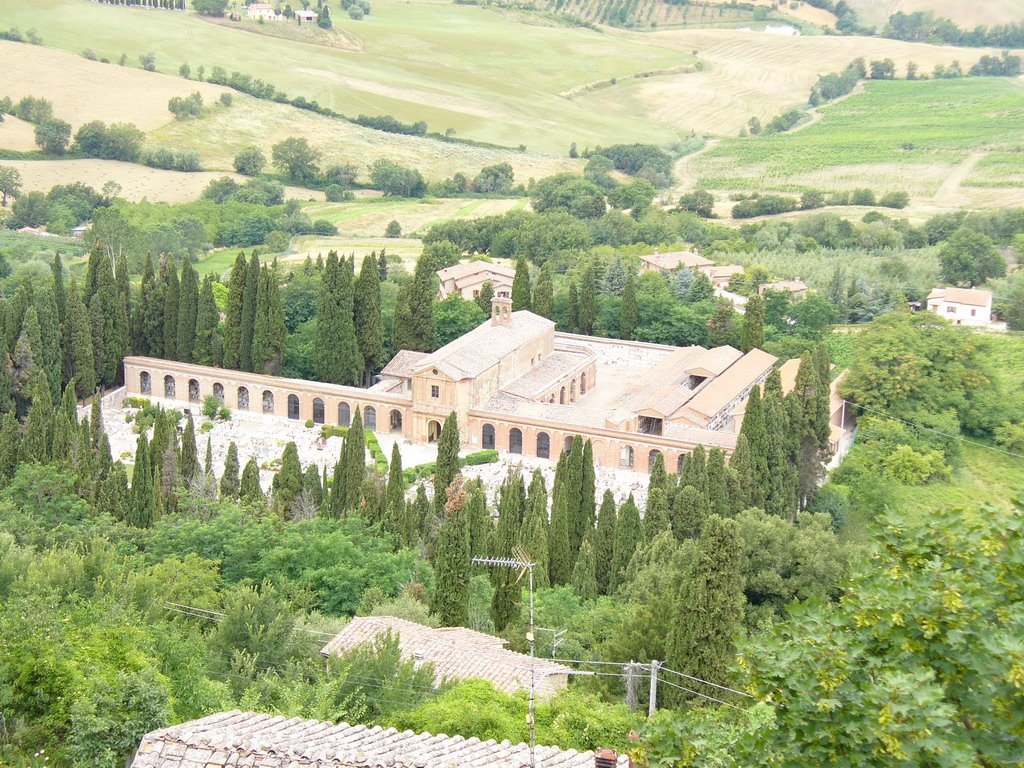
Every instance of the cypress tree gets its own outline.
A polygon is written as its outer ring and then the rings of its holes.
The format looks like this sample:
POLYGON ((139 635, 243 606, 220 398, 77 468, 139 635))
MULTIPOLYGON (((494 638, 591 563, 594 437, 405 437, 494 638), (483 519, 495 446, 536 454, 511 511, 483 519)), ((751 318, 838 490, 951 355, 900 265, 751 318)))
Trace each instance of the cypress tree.
MULTIPOLYGON (((499 491, 499 517, 497 533, 497 553, 502 556, 512 556, 516 547, 521 540, 525 507, 525 492, 521 475, 518 470, 512 469, 508 474, 499 491)), ((514 570, 502 569, 494 572, 494 580, 495 588, 491 605, 491 617, 497 631, 501 632, 511 623, 517 620, 520 612, 521 590, 518 575, 514 570)))
POLYGON ((577 435, 573 438, 571 448, 564 466, 563 481, 559 489, 566 497, 566 508, 568 516, 570 562, 567 577, 571 576, 571 570, 589 526, 592 527, 594 521, 585 519, 582 501, 583 491, 583 442, 581 436, 577 435))
POLYGON ((316 310, 316 343, 314 351, 314 369, 318 380, 331 383, 344 383, 343 341, 344 325, 342 319, 341 292, 341 268, 336 251, 331 250, 328 255, 319 288, 316 310))
POLYGON ((292 441, 286 445, 282 455, 281 467, 272 481, 272 500, 274 511, 285 520, 291 516, 297 500, 302 490, 303 478, 296 444, 292 441))
POLYGON ((358 279, 355 284, 354 309, 354 317, 359 353, 363 361, 363 385, 368 387, 372 380, 373 374, 383 362, 384 352, 384 326, 381 311, 381 299, 380 274, 375 256, 372 252, 363 259, 358 279))
POLYGON ((439 437, 434 477, 434 505, 435 513, 440 517, 447 500, 447 488, 458 473, 460 468, 459 455, 460 439, 457 418, 454 411, 446 418, 439 437))
POLYGON ((479 478, 466 483, 466 487, 470 495, 466 508, 470 535, 470 548, 472 554, 488 554, 494 552, 493 538, 495 534, 493 522, 487 508, 486 493, 479 478))
POLYGON ((212 478, 213 474, 212 451, 212 439, 208 436, 205 452, 204 461, 204 474, 206 475, 207 479, 212 478))
POLYGON ((569 281, 567 300, 567 318, 566 320, 567 330, 572 333, 580 333, 580 311, 578 290, 574 280, 569 281))
POLYGON ((530 310, 532 305, 531 296, 531 286, 529 268, 525 255, 520 254, 517 259, 511 293, 512 307, 513 311, 530 310))
POLYGON ((165 447, 160 461, 157 491, 157 509, 156 518, 166 514, 172 514, 177 511, 180 480, 177 461, 178 455, 176 441, 172 440, 165 447))
POLYGON ((547 495, 543 477, 539 470, 534 470, 527 496, 527 511, 522 538, 523 548, 534 562, 534 586, 538 589, 550 586, 548 571, 549 556, 548 541, 548 532, 549 526, 547 504, 547 495))
POLYGON ((96 294, 88 305, 89 322, 92 338, 92 345, 95 370, 97 379, 101 385, 107 382, 106 376, 110 367, 110 362, 106 345, 106 338, 104 333, 105 321, 103 306, 100 296, 96 294))
POLYGON ((417 488, 415 499, 413 503, 412 520, 415 524, 417 534, 417 538, 426 541, 430 535, 429 524, 432 511, 432 507, 426 491, 425 485, 421 483, 417 488))
POLYGON ((25 281, 15 292, 6 306, 5 330, 8 353, 14 355, 17 341, 21 332, 25 314, 31 303, 31 284, 25 281))
POLYGON ((280 293, 274 271, 270 268, 263 268, 257 294, 257 314, 254 327, 251 356, 254 371, 270 375, 280 374, 287 331, 281 304, 280 293))
POLYGON ((188 415, 182 435, 181 446, 181 455, 179 465, 182 478, 187 487, 193 480, 199 472, 198 450, 196 441, 193 417, 188 415))
POLYGON ((41 354, 41 362, 50 385, 51 396, 56 399, 63 387, 63 346, 58 308, 53 288, 45 284, 34 291, 34 304, 40 328, 41 354))
POLYGON ((48 454, 58 461, 69 459, 77 446, 78 438, 78 432, 73 427, 64 410, 60 408, 54 411, 51 448, 48 454))
POLYGON ((588 438, 583 446, 581 470, 580 515, 584 531, 588 533, 593 530, 596 522, 596 474, 594 462, 592 441, 588 438))
MULTIPOLYGON (((143 275, 141 280, 139 297, 132 308, 129 318, 129 348, 133 355, 151 355, 146 334, 146 325, 154 288, 154 276, 151 256, 147 253, 143 268, 143 275)), ((65 333, 65 341, 67 338, 67 333, 65 333)))
POLYGON ((139 435, 131 484, 131 502, 130 513, 127 519, 128 523, 139 528, 147 528, 151 526, 154 518, 155 502, 153 472, 149 459, 149 446, 144 433, 139 435))
POLYGON ((597 290, 596 279, 593 262, 590 262, 585 268, 578 294, 579 318, 580 333, 592 336, 597 317, 597 290))
POLYGON ((650 470, 649 475, 648 490, 651 491, 657 489, 667 493, 668 485, 668 479, 663 456, 659 451, 650 470))
POLYGON ((102 415, 102 398, 98 390, 94 392, 90 407, 90 422, 92 426, 91 437, 91 445, 95 450, 100 444, 101 438, 106 435, 102 415))
POLYGON ((93 393, 97 385, 97 379, 93 356, 91 325, 88 313, 80 298, 76 282, 73 278, 68 287, 66 300, 67 314, 66 336, 67 340, 67 371, 68 381, 74 379, 78 398, 84 398, 93 393))
POLYGON ((32 375, 32 396, 22 444, 22 450, 25 460, 46 463, 52 458, 52 434, 53 408, 48 382, 42 370, 36 368, 32 375))
MULTIPOLYGON (((42 336, 38 315, 34 306, 28 306, 23 319, 21 333, 25 335, 28 341, 31 352, 33 373, 38 370, 46 375, 42 336)), ((51 400, 54 398, 51 389, 51 400)), ((47 382, 50 380, 47 375, 47 382)))
POLYGON ((258 307, 260 278, 261 273, 259 260, 257 255, 253 252, 246 273, 242 299, 238 344, 239 366, 241 370, 250 371, 258 370, 253 366, 252 349, 258 307))
POLYGON ((746 305, 743 322, 741 348, 745 353, 753 349, 763 349, 765 341, 764 325, 765 321, 765 305, 763 297, 756 292, 750 296, 746 305))
POLYGON ((481 286, 479 293, 474 300, 485 314, 490 315, 492 306, 492 302, 494 295, 493 283, 488 279, 481 286))
POLYGON ((623 339, 633 339, 639 321, 635 279, 634 275, 631 270, 627 275, 623 291, 619 314, 619 336, 623 339))
POLYGON ((165 358, 163 329, 166 294, 164 259, 158 264, 156 276, 152 277, 151 283, 148 290, 144 274, 139 304, 146 307, 139 319, 141 325, 143 337, 148 354, 161 358, 165 358))
POLYGON ((405 484, 402 472, 401 452, 400 454, 397 441, 393 446, 389 465, 385 496, 383 523, 386 531, 395 537, 400 544, 405 543, 405 533, 403 529, 405 505, 405 484))
POLYGON ((220 482, 220 498, 233 500, 237 499, 239 495, 240 481, 239 473, 240 469, 238 451, 235 442, 231 441, 229 444, 224 465, 224 470, 220 482))
POLYGON ((240 251, 236 256, 227 284, 228 292, 225 313, 223 340, 223 364, 225 368, 234 369, 240 369, 241 332, 243 313, 243 298, 248 276, 248 267, 244 253, 240 251))
POLYGON ((196 364, 210 366, 221 366, 223 358, 223 342, 220 329, 220 318, 213 290, 213 275, 207 275, 204 279, 199 299, 195 337, 192 359, 196 364))
POLYGON ((564 491, 564 484, 558 483, 553 490, 553 498, 551 518, 548 534, 548 548, 549 552, 548 573, 552 587, 568 583, 571 577, 573 564, 570 548, 570 515, 568 494, 564 491))
POLYGON ((245 466, 242 475, 240 483, 240 498, 243 503, 258 505, 262 506, 265 502, 265 497, 260 484, 260 476, 259 467, 254 457, 250 457, 245 466))
POLYGON ((736 477, 735 495, 730 494, 730 500, 732 511, 734 515, 748 508, 748 490, 755 481, 755 469, 747 437, 741 433, 737 438, 736 446, 729 460, 728 470, 736 477))
POLYGON ((32 396, 31 385, 36 367, 28 334, 24 331, 19 334, 11 364, 11 372, 12 392, 16 399, 18 415, 25 416, 30 405, 32 396))
POLYGON ((791 433, 787 423, 787 416, 783 402, 777 393, 773 392, 762 400, 767 437, 768 453, 766 460, 769 472, 767 478, 768 483, 764 509, 767 513, 790 519, 795 518, 796 508, 796 472, 790 461, 790 447, 791 433))
POLYGON ((100 489, 98 494, 97 511, 123 521, 127 513, 133 509, 134 500, 132 491, 129 490, 127 474, 121 462, 116 462, 100 483, 100 489))
POLYGON ((69 385, 63 391, 60 403, 59 410, 66 416, 69 426, 73 428, 78 426, 77 410, 77 403, 74 386, 74 382, 69 382, 69 385))
POLYGON ((435 328, 433 305, 437 292, 437 279, 432 259, 424 254, 418 259, 412 282, 400 294, 404 294, 404 304, 400 301, 398 306, 403 306, 402 314, 396 313, 394 320, 394 348, 422 351, 432 351, 434 342, 435 328))
MULTIPOLYGON (((683 580, 676 603, 675 620, 670 634, 667 664, 679 672, 720 684, 727 684, 735 659, 735 639, 740 629, 744 605, 743 578, 741 568, 741 543, 736 522, 711 515, 705 523, 698 540, 696 558, 683 580)), ((681 700, 675 688, 669 700, 681 700)))
POLYGON ((353 261, 349 259, 341 259, 338 284, 341 321, 341 346, 339 352, 339 365, 341 372, 341 384, 358 385, 362 382, 363 362, 359 349, 354 320, 353 269, 353 261))
POLYGON ((702 495, 706 493, 707 485, 707 478, 706 455, 703 445, 697 445, 684 461, 680 478, 680 487, 689 485, 697 489, 702 495))
POLYGON ((619 510, 616 526, 609 590, 610 595, 621 585, 630 561, 637 547, 643 539, 643 534, 639 511, 631 494, 619 510))
POLYGON ((0 427, 0 487, 5 487, 13 476, 17 468, 21 451, 21 435, 18 421, 13 412, 9 411, 4 414, 0 427))
POLYGON ((395 350, 407 350, 412 348, 417 342, 411 331, 413 324, 412 313, 410 305, 411 283, 403 283, 398 289, 392 325, 392 345, 395 350))
POLYGON ((435 586, 430 605, 431 611, 441 626, 464 626, 469 620, 469 587, 471 559, 469 530, 464 509, 467 500, 465 491, 460 486, 453 486, 451 495, 448 499, 434 555, 435 586))
POLYGON ((797 461, 798 508, 803 509, 814 496, 823 473, 829 446, 829 394, 827 382, 822 381, 821 363, 816 363, 811 353, 805 352, 802 356, 793 391, 789 395, 788 411, 790 415, 789 430, 798 436, 797 461))
POLYGON ((59 251, 55 251, 54 260, 51 265, 51 271, 54 280, 53 289, 55 301, 57 309, 58 323, 62 328, 66 320, 66 297, 64 268, 61 256, 59 251))
POLYGON ((340 512, 346 513, 358 509, 362 496, 362 489, 366 474, 366 451, 365 436, 360 408, 357 408, 343 444, 343 453, 345 462, 344 473, 343 494, 341 498, 343 502, 340 512))
MULTIPOLYGON (((532 305, 532 312, 548 319, 553 319, 553 283, 549 263, 545 262, 540 269, 534 291, 532 305)), ((486 311, 490 312, 488 307, 486 311)))
POLYGON ((311 464, 307 468, 303 475, 302 496, 310 503, 319 509, 323 501, 323 488, 320 479, 320 474, 316 466, 311 464))
POLYGON ((740 434, 745 436, 748 443, 750 468, 749 485, 745 486, 747 506, 764 509, 771 481, 768 463, 769 441, 759 386, 754 386, 750 392, 740 434))
POLYGON ((706 468, 708 509, 711 514, 716 514, 722 517, 729 517, 733 512, 729 489, 728 476, 725 460, 725 455, 723 450, 719 448, 713 448, 709 451, 706 468))
POLYGON ((598 593, 598 587, 596 579, 595 560, 593 548, 589 534, 583 542, 572 573, 571 585, 578 597, 582 600, 596 600, 598 593))
POLYGON ((666 492, 663 488, 655 487, 649 491, 643 520, 645 540, 651 541, 661 533, 670 529, 670 516, 666 492))
POLYGON ((180 360, 180 354, 177 346, 180 297, 180 283, 175 265, 170 257, 164 256, 161 261, 160 271, 164 288, 163 315, 163 342, 164 358, 172 360, 180 360))
POLYGON ((597 518, 597 524, 594 540, 594 552, 596 568, 596 577, 599 594, 603 595, 610 594, 611 570, 613 562, 616 521, 616 509, 613 496, 610 490, 606 489, 603 495, 602 501, 597 518))
POLYGON ((186 257, 182 265, 179 292, 179 303, 176 344, 178 359, 184 362, 193 362, 193 351, 195 347, 197 328, 199 297, 199 288, 198 275, 186 257))
POLYGON ((708 504, 707 499, 696 487, 687 485, 680 488, 677 493, 673 505, 671 519, 671 528, 677 540, 696 539, 699 535, 704 522, 708 515, 708 504))
POLYGON ((765 381, 762 392, 762 400, 766 399, 773 394, 780 399, 783 399, 784 395, 782 387, 781 373, 781 369, 777 367, 772 369, 765 381))

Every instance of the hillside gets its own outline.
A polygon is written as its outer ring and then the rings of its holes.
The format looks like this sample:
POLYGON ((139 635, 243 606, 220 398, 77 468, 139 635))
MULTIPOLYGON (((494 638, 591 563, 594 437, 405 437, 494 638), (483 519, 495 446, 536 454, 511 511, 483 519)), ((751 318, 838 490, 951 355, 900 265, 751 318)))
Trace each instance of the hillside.
POLYGON ((984 2, 964 2, 960 0, 848 0, 850 6, 856 10, 861 21, 866 24, 880 26, 884 25, 890 15, 897 12, 910 13, 921 11, 925 12, 930 11, 941 17, 949 18, 961 26, 970 28, 982 24, 990 26, 1000 24, 1024 21, 1024 0, 988 0, 984 2))

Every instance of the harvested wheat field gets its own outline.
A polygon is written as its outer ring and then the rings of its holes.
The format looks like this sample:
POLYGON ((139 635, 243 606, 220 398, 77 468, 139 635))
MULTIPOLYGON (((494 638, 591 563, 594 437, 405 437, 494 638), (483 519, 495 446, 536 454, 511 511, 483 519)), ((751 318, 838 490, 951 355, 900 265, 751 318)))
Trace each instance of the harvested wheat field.
POLYGON ((126 67, 87 60, 82 56, 37 46, 0 41, 0 59, 3 63, 4 78, 0 93, 16 100, 24 96, 43 97, 53 102, 56 115, 76 127, 93 119, 108 122, 129 122, 146 131, 174 119, 166 106, 172 96, 185 96, 198 90, 207 102, 213 101, 229 89, 207 83, 186 81, 178 77, 141 70, 134 61, 132 67, 126 67))
POLYGON ((933 11, 937 16, 948 18, 965 28, 971 28, 983 24, 988 26, 1007 23, 1024 21, 1024 0, 985 0, 985 2, 968 2, 964 0, 848 0, 849 5, 856 10, 861 21, 865 24, 883 26, 891 14, 898 12, 908 13, 933 11))
MULTIPOLYGON (((53 185, 80 182, 99 189, 108 181, 114 181, 123 188, 119 196, 131 201, 146 199, 156 202, 188 202, 198 197, 211 180, 228 175, 242 182, 246 178, 239 175, 213 172, 182 173, 115 161, 88 159, 70 159, 66 160, 25 160, 3 161, 4 165, 15 167, 22 176, 24 191, 48 191, 53 185)), ((286 187, 286 197, 305 200, 323 198, 323 193, 294 187, 286 187)))
POLYGON ((818 75, 841 70, 852 60, 862 55, 866 60, 892 58, 900 71, 912 60, 925 72, 957 59, 966 69, 984 55, 1000 55, 996 50, 920 44, 876 38, 829 36, 786 37, 764 33, 727 30, 684 30, 647 33, 626 33, 659 45, 697 52, 708 68, 704 72, 659 77, 625 82, 614 88, 586 94, 577 100, 594 109, 608 108, 609 102, 626 103, 657 120, 702 133, 735 136, 753 115, 764 121, 789 108, 805 103, 818 75))
POLYGON ((0 148, 9 150, 22 151, 33 151, 37 149, 34 139, 34 126, 10 115, 5 115, 3 120, 0 124, 0 148))
POLYGON ((446 179, 458 171, 472 176, 485 166, 504 162, 512 165, 519 183, 566 170, 582 171, 584 161, 558 156, 479 147, 369 129, 347 121, 323 116, 286 105, 266 102, 236 93, 232 107, 216 110, 197 120, 170 122, 150 134, 154 144, 196 149, 202 155, 204 167, 229 169, 238 150, 248 145, 259 146, 269 158, 272 145, 288 137, 303 137, 322 154, 322 164, 355 163, 364 171, 375 160, 382 157, 418 169, 430 180, 446 179))

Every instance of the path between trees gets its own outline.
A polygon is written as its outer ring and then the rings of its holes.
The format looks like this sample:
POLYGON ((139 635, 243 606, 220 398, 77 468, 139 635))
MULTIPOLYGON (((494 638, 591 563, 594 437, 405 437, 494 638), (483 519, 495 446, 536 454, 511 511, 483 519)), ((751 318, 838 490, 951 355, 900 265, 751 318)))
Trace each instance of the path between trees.
POLYGON ((943 182, 935 196, 936 202, 949 205, 954 205, 960 202, 960 188, 974 170, 978 163, 987 153, 976 151, 970 153, 950 174, 943 182))

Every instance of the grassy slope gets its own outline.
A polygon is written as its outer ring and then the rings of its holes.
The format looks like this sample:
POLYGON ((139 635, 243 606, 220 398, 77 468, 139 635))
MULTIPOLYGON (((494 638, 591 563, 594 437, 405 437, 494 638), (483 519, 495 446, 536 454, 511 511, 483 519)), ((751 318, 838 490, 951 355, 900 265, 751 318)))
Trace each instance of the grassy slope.
POLYGON ((917 194, 936 194, 953 167, 967 160, 971 152, 1016 148, 1024 120, 1024 86, 1015 80, 992 78, 914 82, 900 81, 867 83, 864 92, 823 108, 821 121, 795 133, 725 140, 694 162, 705 186, 719 189, 742 188, 752 184, 775 190, 797 190, 808 187, 830 189, 869 186, 879 190, 904 189, 917 194))
POLYGON ((456 134, 508 145, 562 152, 575 140, 608 143, 642 136, 659 142, 673 138, 677 131, 665 125, 652 125, 642 116, 626 110, 595 113, 557 95, 562 91, 597 80, 692 63, 691 54, 637 43, 585 30, 520 23, 516 18, 483 8, 438 3, 379 0, 366 20, 356 23, 338 15, 337 25, 358 37, 363 50, 356 52, 273 38, 209 23, 194 15, 102 5, 74 0, 43 0, 28 5, 17 0, 0 0, 0 15, 8 25, 37 28, 46 44, 79 53, 86 46, 115 61, 125 51, 133 61, 139 53, 154 51, 160 71, 175 73, 182 62, 235 69, 262 77, 294 96, 303 95, 349 115, 391 113, 405 120, 426 120, 433 130, 455 129, 456 134))
POLYGON ((971 28, 979 24, 991 25, 1005 23, 1024 21, 1024 0, 985 0, 985 2, 968 2, 964 0, 848 0, 850 6, 856 10, 862 22, 871 25, 883 26, 890 14, 900 11, 907 13, 919 11, 932 11, 938 16, 952 19, 961 26, 971 28))

